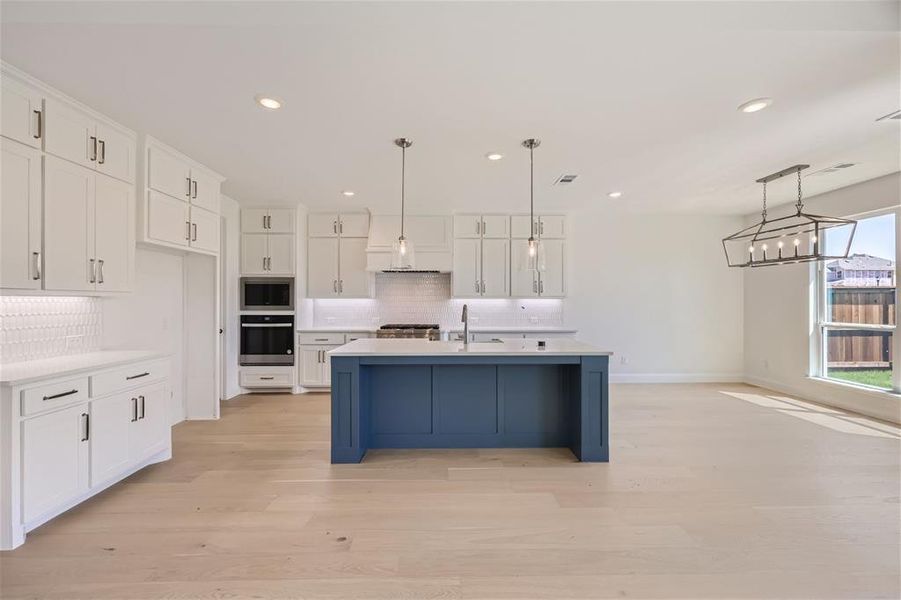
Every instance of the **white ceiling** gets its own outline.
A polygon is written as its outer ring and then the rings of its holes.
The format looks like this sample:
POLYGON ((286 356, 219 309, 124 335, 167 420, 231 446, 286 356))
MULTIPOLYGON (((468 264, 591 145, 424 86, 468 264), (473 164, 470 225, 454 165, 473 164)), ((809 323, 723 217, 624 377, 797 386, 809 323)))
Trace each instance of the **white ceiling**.
MULTIPOLYGON (((542 211, 624 206, 641 210, 743 214, 759 208, 758 177, 802 161, 813 165, 812 171, 840 162, 860 163, 851 170, 809 178, 805 190, 811 195, 899 170, 899 121, 874 121, 901 106, 898 2, 740 2, 412 3, 24 2, 2 2, 2 58, 131 127, 160 138, 227 176, 224 191, 244 204, 305 204, 313 209, 366 207, 380 213, 399 209, 400 157, 392 138, 408 135, 415 143, 408 153, 408 211, 415 213, 465 211, 520 211, 528 209, 528 153, 518 143, 534 135, 544 141, 536 153, 536 207, 542 211), (771 108, 751 115, 736 112, 738 104, 761 95, 775 99, 771 108), (253 104, 256 93, 277 95, 286 101, 283 110, 269 113, 253 104), (563 172, 580 175, 566 189, 550 185, 563 172), (491 150, 505 153, 503 161, 489 162, 483 156, 491 150), (612 189, 626 192, 619 201, 606 198, 612 189), (358 193, 349 200, 340 194, 347 188, 358 193)), ((791 183, 771 187, 771 203, 791 201, 795 189, 791 183)))

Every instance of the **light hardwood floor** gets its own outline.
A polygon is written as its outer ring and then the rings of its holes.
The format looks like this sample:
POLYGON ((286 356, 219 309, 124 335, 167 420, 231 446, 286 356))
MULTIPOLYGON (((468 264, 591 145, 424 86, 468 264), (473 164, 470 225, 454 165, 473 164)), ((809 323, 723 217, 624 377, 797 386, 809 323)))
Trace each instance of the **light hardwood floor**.
POLYGON ((807 404, 780 400, 780 396, 747 385, 615 385, 612 391, 611 463, 580 464, 565 450, 373 451, 362 465, 331 466, 328 462, 329 427, 328 396, 245 396, 225 404, 220 422, 185 422, 174 429, 174 459, 138 474, 28 535, 24 547, 0 555, 1 598, 511 598, 899 598, 899 582, 899 432, 894 426, 807 404))

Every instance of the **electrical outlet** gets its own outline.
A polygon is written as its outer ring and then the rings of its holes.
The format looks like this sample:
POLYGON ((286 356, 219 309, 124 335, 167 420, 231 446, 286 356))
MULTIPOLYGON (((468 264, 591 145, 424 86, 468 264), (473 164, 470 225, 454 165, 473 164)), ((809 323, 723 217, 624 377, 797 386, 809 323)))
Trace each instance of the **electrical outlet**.
POLYGON ((72 335, 66 337, 66 350, 80 349, 84 347, 84 335, 72 335))

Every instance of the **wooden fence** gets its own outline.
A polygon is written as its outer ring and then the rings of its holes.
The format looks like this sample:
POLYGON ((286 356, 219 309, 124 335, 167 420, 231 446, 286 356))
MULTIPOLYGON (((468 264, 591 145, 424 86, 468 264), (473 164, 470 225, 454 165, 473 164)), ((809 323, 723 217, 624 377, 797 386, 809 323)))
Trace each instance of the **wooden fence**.
MULTIPOLYGON (((892 356, 892 332, 873 331, 830 330, 828 336, 827 360, 829 367, 838 368, 846 367, 863 368, 887 368, 891 366, 892 356)), ((830 318, 831 322, 872 324, 896 324, 895 288, 831 288, 829 292, 830 296, 830 318)))

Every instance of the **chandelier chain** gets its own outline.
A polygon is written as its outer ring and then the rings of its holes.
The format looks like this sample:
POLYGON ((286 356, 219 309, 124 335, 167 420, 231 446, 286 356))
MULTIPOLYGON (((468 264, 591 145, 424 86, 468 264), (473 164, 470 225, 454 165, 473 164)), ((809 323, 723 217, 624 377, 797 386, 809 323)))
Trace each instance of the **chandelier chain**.
POLYGON ((800 168, 797 172, 797 192, 798 198, 796 206, 799 214, 803 211, 802 192, 801 172, 800 168))
POLYGON ((763 199, 762 220, 765 222, 767 218, 767 182, 763 182, 763 199))

